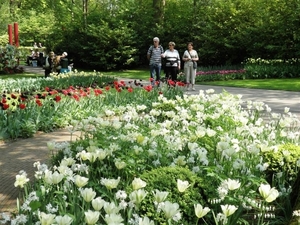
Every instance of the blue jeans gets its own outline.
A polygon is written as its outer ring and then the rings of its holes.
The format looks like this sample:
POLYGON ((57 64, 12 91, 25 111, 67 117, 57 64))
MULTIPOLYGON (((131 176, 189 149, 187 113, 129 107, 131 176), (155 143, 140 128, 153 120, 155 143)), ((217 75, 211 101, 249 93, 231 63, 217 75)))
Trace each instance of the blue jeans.
MULTIPOLYGON (((152 78, 152 82, 151 83, 153 87, 155 85, 155 81, 160 82, 160 81, 161 65, 156 64, 152 64, 151 66, 150 64, 150 77, 152 78), (156 76, 156 80, 155 78, 156 76)), ((158 85, 159 87, 159 82, 158 85)))

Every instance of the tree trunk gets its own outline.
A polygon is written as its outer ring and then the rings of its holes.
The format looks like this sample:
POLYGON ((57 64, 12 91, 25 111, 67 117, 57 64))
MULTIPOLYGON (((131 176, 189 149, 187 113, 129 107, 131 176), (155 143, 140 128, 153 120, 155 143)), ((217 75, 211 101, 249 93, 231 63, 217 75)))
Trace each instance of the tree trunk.
POLYGON ((87 27, 87 18, 88 4, 88 0, 83 0, 83 14, 84 28, 86 31, 87 27))
POLYGON ((164 17, 165 0, 153 0, 154 17, 153 19, 154 19, 155 24, 161 25, 163 21, 164 17))

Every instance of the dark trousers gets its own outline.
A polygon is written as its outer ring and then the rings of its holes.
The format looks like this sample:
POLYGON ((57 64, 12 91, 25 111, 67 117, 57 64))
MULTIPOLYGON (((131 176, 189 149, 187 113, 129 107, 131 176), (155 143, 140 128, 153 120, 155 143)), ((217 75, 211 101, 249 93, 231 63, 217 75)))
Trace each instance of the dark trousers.
POLYGON ((45 78, 50 77, 50 73, 52 72, 51 68, 49 69, 45 69, 45 78))
POLYGON ((155 84, 155 79, 158 84, 159 87, 160 83, 159 85, 160 80, 161 66, 162 65, 152 64, 154 65, 150 65, 150 76, 152 79, 152 86, 156 85, 155 84))
POLYGON ((167 79, 171 79, 171 80, 175 81, 177 80, 178 68, 176 67, 168 67, 164 68, 166 69, 166 77, 167 79))

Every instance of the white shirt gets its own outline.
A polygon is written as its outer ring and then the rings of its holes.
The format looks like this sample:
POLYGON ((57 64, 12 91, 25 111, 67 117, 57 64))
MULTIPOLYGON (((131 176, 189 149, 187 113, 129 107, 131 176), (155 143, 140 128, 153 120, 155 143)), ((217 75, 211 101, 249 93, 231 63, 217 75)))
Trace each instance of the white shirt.
POLYGON ((175 48, 173 51, 167 50, 164 52, 163 56, 166 60, 166 66, 169 67, 176 67, 180 66, 180 57, 178 52, 175 48))

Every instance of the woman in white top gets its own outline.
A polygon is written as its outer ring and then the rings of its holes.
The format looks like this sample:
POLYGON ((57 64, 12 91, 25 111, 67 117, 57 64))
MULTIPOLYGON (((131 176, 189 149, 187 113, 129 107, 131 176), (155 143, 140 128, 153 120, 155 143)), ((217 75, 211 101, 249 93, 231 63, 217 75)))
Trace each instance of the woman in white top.
POLYGON ((178 80, 177 79, 178 70, 180 70, 180 63, 181 63, 179 54, 177 50, 175 48, 174 50, 175 44, 174 42, 169 42, 169 49, 164 52, 161 56, 166 59, 166 63, 165 67, 166 71, 166 77, 167 79, 171 79, 174 81, 178 80))
POLYGON ((192 87, 192 90, 195 90, 194 85, 195 84, 196 70, 193 66, 193 62, 197 62, 199 60, 197 52, 193 49, 193 44, 192 42, 188 42, 187 48, 188 48, 184 53, 182 58, 185 63, 184 64, 184 72, 186 76, 186 81, 187 89, 190 90, 190 85, 189 87, 190 83, 192 87))

